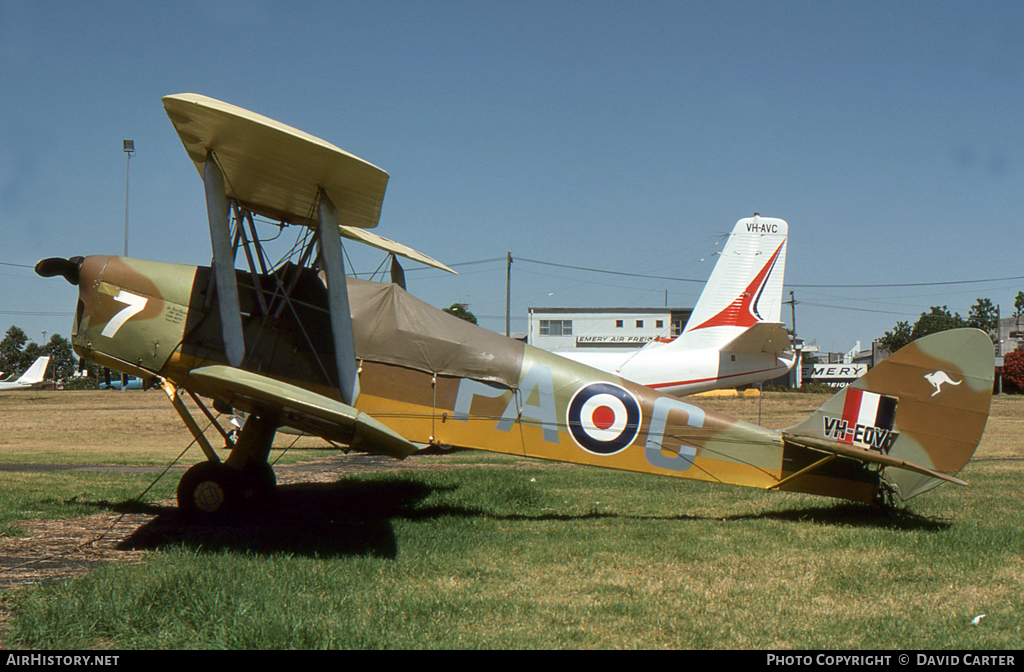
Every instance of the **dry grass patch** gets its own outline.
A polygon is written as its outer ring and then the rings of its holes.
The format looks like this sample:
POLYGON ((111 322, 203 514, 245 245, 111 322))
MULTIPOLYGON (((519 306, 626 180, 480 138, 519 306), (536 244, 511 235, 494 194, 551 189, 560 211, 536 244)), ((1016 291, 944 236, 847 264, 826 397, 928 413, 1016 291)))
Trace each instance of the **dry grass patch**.
MULTIPOLYGON (((163 391, 158 390, 130 391, 29 391, 0 394, 0 461, 9 462, 55 464, 117 464, 158 465, 167 464, 193 440, 163 391)), ((330 445, 319 439, 304 436, 297 441, 295 436, 280 434, 275 441, 275 448, 283 449, 294 444, 297 449, 327 449, 330 445)), ((185 402, 201 427, 206 427, 208 422, 196 405, 186 395, 185 402)), ((181 462, 187 465, 206 459, 195 445, 181 462)), ((206 433, 215 448, 224 442, 211 427, 206 433)))

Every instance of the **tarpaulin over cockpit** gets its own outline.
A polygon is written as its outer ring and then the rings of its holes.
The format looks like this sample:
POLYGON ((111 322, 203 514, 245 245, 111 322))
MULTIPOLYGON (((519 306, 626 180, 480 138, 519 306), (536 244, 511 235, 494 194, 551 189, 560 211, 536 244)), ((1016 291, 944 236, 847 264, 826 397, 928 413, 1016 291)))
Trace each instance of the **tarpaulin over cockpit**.
POLYGON ((372 282, 349 278, 348 284, 352 315, 354 341, 357 358, 408 367, 426 372, 500 383, 510 387, 517 386, 525 345, 446 313, 414 297, 394 284, 372 282))

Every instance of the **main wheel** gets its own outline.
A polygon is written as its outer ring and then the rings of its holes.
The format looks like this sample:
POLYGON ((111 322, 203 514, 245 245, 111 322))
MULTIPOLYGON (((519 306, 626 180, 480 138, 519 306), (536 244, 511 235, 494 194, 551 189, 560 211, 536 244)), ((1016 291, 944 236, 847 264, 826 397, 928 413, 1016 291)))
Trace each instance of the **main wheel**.
POLYGON ((249 465, 240 473, 241 481, 241 500, 249 504, 259 507, 270 503, 276 491, 276 475, 272 467, 267 462, 256 462, 249 465))
POLYGON ((187 513, 211 517, 224 514, 236 508, 241 500, 238 473, 223 464, 207 461, 195 465, 186 471, 179 483, 177 491, 178 508, 187 513))

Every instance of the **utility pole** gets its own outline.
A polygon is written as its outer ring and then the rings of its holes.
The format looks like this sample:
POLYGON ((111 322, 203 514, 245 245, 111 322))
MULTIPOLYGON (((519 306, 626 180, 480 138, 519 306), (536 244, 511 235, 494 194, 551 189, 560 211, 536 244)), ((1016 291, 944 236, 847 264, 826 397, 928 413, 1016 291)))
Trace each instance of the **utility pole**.
MULTIPOLYGON (((996 320, 995 339, 996 343, 995 348, 996 354, 1002 363, 1003 349, 1001 335, 1001 314, 1000 305, 996 304, 996 320)), ((1002 366, 999 367, 998 379, 997 394, 1002 394, 1003 388, 1002 366)))
POLYGON ((790 300, 782 303, 788 303, 791 307, 792 336, 791 336, 794 349, 796 356, 796 361, 794 367, 795 373, 794 378, 795 386, 798 390, 802 385, 802 348, 798 347, 796 326, 795 309, 796 302, 793 289, 790 292, 790 300))
POLYGON ((507 267, 506 290, 506 310, 505 333, 506 337, 510 337, 510 292, 511 272, 511 268, 513 261, 509 250, 507 253, 507 267))
POLYGON ((795 344, 796 338, 796 331, 795 308, 796 303, 794 296, 794 292, 792 289, 790 292, 790 300, 782 303, 791 305, 792 338, 795 344))
POLYGON ((123 140, 123 151, 127 154, 126 165, 126 187, 125 210, 124 256, 127 256, 128 250, 129 194, 129 185, 130 159, 135 150, 133 140, 123 140))
MULTIPOLYGON (((130 160, 135 150, 134 145, 134 141, 125 139, 123 142, 123 150, 126 154, 126 185, 125 208, 125 219, 124 242, 123 256, 128 257, 128 251, 129 213, 129 188, 130 160)), ((129 377, 127 373, 122 373, 122 391, 127 391, 129 377)))

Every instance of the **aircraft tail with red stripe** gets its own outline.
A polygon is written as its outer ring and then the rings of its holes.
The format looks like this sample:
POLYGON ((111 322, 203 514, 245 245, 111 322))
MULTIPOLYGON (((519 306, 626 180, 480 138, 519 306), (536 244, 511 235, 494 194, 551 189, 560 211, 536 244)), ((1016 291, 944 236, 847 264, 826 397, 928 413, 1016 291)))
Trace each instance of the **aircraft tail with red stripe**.
POLYGON ((680 396, 726 387, 736 387, 786 375, 796 360, 785 325, 780 321, 788 226, 784 220, 756 215, 750 218, 739 220, 727 240, 709 279, 681 335, 670 341, 654 340, 638 350, 595 352, 584 350, 561 352, 564 356, 667 393, 680 396))
MULTIPOLYGON (((781 319, 782 296, 788 231, 788 223, 781 219, 758 216, 739 220, 733 230, 682 334, 666 347, 686 349, 723 348, 741 336, 751 327, 760 323, 775 324, 785 334, 781 319)), ((740 343, 736 345, 757 353, 789 349, 788 339, 782 339, 781 348, 766 351, 763 343, 740 343)), ((780 346, 778 333, 768 340, 780 346)))

